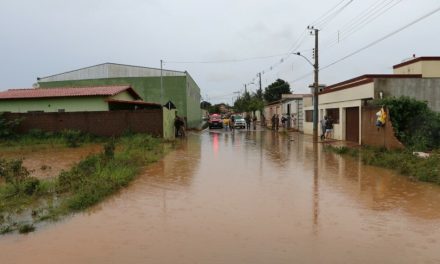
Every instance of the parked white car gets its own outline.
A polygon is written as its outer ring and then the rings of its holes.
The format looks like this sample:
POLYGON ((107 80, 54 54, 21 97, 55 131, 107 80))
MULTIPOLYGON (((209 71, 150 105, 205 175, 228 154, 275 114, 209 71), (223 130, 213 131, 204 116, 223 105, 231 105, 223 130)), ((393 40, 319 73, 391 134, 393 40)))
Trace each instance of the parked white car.
POLYGON ((246 127, 246 123, 244 118, 240 115, 233 115, 234 117, 235 122, 234 123, 234 127, 237 128, 244 128, 246 127))

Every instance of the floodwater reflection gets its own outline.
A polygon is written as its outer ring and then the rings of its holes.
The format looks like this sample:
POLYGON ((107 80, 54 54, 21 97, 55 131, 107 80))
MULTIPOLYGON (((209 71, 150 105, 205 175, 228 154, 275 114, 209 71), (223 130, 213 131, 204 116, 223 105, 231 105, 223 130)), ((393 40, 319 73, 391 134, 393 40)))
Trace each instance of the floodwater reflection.
POLYGON ((257 263, 440 263, 440 188, 434 185, 412 182, 387 170, 363 165, 356 159, 348 158, 324 151, 322 144, 313 144, 308 136, 297 134, 284 135, 267 131, 237 131, 233 134, 219 130, 190 135, 179 143, 175 150, 158 163, 146 168, 145 173, 125 190, 100 205, 98 210, 91 210, 26 236, 10 235, 0 238, 1 263, 257 263))

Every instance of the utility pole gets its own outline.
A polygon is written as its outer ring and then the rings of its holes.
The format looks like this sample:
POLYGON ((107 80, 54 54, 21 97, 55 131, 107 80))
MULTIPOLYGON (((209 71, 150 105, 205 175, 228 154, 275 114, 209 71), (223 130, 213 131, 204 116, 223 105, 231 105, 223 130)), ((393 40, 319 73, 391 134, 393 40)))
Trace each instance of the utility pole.
POLYGON ((163 60, 160 60, 160 102, 161 106, 163 103, 163 99, 164 95, 163 90, 163 60))
POLYGON ((262 84, 261 77, 261 73, 262 72, 258 73, 259 79, 259 84, 260 94, 262 94, 262 84))
POLYGON ((314 68, 314 74, 313 95, 313 103, 314 107, 313 114, 313 140, 314 142, 318 142, 318 107, 319 103, 318 99, 319 81, 319 30, 315 28, 312 26, 308 26, 308 29, 311 30, 311 34, 315 36, 315 42, 314 57, 315 61, 313 66, 314 68))

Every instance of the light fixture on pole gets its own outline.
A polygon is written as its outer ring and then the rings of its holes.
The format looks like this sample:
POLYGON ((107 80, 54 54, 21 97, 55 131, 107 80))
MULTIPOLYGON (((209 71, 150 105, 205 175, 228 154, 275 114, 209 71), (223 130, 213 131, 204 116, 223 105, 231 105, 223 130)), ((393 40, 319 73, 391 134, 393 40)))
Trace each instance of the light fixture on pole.
POLYGON ((311 33, 315 35, 315 50, 314 48, 315 55, 314 53, 315 62, 313 63, 306 57, 301 54, 300 52, 292 53, 293 54, 301 57, 305 59, 314 69, 314 80, 312 93, 313 95, 313 107, 314 105, 313 112, 313 141, 316 142, 318 141, 318 103, 319 105, 318 98, 318 94, 320 85, 319 84, 319 72, 318 49, 318 34, 319 30, 313 27, 308 27, 308 29, 312 30, 311 33))

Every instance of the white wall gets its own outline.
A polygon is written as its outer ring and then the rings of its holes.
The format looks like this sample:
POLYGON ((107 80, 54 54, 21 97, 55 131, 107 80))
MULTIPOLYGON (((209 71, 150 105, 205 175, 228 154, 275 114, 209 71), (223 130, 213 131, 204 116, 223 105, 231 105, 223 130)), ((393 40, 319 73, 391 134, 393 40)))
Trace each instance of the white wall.
MULTIPOLYGON (((321 120, 325 114, 327 109, 338 108, 339 110, 339 124, 334 124, 333 138, 339 140, 345 140, 346 138, 345 127, 346 125, 345 108, 354 107, 359 107, 359 141, 361 138, 362 124, 361 113, 362 99, 374 98, 374 82, 366 84, 333 92, 319 95, 319 104, 318 108, 319 110, 318 114, 319 116, 318 120, 321 120)), ((313 134, 313 123, 304 121, 304 134, 313 134)), ((313 106, 304 107, 304 117, 305 115, 305 110, 313 110, 313 106)), ((320 134, 321 132, 320 124, 318 122, 318 130, 320 134)))

